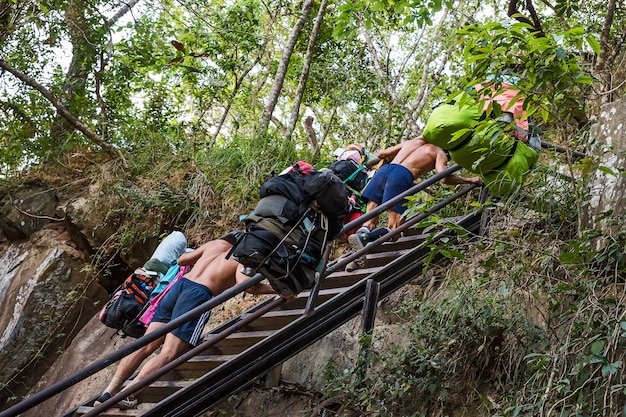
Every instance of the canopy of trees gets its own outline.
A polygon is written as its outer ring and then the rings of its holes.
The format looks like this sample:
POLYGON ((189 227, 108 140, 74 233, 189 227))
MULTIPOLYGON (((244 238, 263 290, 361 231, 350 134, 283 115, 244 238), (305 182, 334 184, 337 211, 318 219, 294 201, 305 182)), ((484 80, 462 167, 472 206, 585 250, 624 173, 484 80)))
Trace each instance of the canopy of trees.
POLYGON ((570 141, 598 104, 621 97, 624 74, 624 10, 617 7, 617 0, 496 1, 464 0, 449 1, 433 0, 338 2, 304 0, 300 2, 246 0, 157 2, 102 0, 6 1, 0 3, 0 165, 4 179, 21 167, 57 160, 79 148, 90 148, 142 165, 158 155, 195 162, 200 168, 219 159, 225 148, 235 166, 269 161, 257 156, 272 155, 271 163, 281 165, 298 153, 314 159, 355 140, 375 149, 417 135, 430 108, 451 93, 488 77, 517 77, 535 118, 560 141, 570 141))

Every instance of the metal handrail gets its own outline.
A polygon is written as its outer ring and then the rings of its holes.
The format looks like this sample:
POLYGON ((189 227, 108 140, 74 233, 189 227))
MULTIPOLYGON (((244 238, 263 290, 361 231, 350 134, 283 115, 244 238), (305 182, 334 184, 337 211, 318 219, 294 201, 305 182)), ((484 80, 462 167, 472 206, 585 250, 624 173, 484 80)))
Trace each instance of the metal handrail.
POLYGON ((582 152, 574 150, 558 145, 543 141, 541 141, 541 147, 545 149, 553 149, 557 152, 561 153, 565 153, 569 155, 575 156, 577 158, 584 158, 588 156, 588 155, 582 152))
MULTIPOLYGON (((198 415, 206 411, 233 393, 251 384, 255 379, 271 370, 276 364, 291 358, 346 322, 363 312, 367 282, 372 280, 380 283, 380 297, 384 298, 420 273, 424 262, 429 258, 431 251, 427 244, 422 244, 401 256, 383 268, 363 279, 346 290, 318 306, 312 314, 302 316, 249 348, 231 360, 222 364, 194 382, 193 384, 174 393, 141 415, 145 417, 177 417, 198 415)), ((477 211, 456 222, 472 232, 478 231, 480 223, 480 213, 477 211)), ((445 236, 452 236, 452 231, 447 230, 437 234, 432 241, 436 241, 445 236)), ((432 261, 437 262, 445 257, 438 253, 432 261)))
POLYGON ((81 381, 121 359, 131 353, 143 347, 165 335, 176 328, 231 298, 266 278, 259 273, 242 283, 230 288, 217 296, 150 333, 142 337, 73 374, 5 410, 0 413, 0 417, 15 417, 81 381))

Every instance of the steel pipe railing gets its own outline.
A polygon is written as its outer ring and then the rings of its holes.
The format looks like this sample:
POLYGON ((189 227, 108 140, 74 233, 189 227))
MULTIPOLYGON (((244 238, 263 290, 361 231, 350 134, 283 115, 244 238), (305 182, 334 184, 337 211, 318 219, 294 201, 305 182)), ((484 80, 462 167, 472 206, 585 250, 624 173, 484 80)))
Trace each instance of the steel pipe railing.
POLYGON ((259 273, 244 282, 232 287, 224 292, 163 326, 153 332, 147 334, 126 346, 110 354, 104 358, 90 365, 62 380, 48 387, 26 399, 1 412, 0 417, 14 417, 28 410, 112 364, 133 352, 160 338, 181 325, 199 316, 209 310, 258 283, 266 278, 259 273))
POLYGON ((558 152, 561 153, 566 153, 566 154, 574 156, 578 158, 584 158, 588 156, 588 155, 582 152, 574 150, 558 145, 543 141, 541 141, 541 147, 545 149, 553 149, 558 152))
POLYGON ((113 396, 108 400, 97 406, 83 415, 83 417, 93 417, 110 408, 123 399, 136 393, 147 386, 151 384, 167 373, 194 357, 241 328, 284 303, 286 299, 282 297, 277 297, 271 302, 267 304, 253 313, 245 316, 232 326, 216 335, 212 335, 209 339, 184 353, 145 378, 130 385, 113 396))

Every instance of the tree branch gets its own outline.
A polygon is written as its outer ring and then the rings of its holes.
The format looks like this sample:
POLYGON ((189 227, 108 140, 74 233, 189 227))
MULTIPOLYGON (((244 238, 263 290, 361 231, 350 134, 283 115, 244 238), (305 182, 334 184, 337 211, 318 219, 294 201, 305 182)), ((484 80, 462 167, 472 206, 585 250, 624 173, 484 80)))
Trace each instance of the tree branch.
POLYGON ((616 0, 610 0, 608 5, 607 14, 604 23, 599 43, 600 43, 600 53, 597 58, 596 64, 594 70, 597 71, 601 71, 606 68, 607 58, 609 47, 608 42, 610 34, 611 27, 613 22, 616 9, 616 0))
POLYGON ((59 114, 67 121, 89 139, 97 144, 102 148, 107 150, 112 156, 120 158, 125 166, 126 165, 126 161, 120 151, 101 138, 100 136, 93 132, 85 125, 74 117, 58 100, 50 91, 33 79, 8 64, 3 60, 0 59, 0 67, 12 74, 17 78, 42 94, 56 109, 59 114))
POLYGON ((297 87, 292 110, 286 129, 286 139, 291 140, 292 133, 295 128, 296 123, 300 113, 300 108, 303 98, 305 88, 307 83, 316 43, 325 11, 327 6, 327 0, 322 0, 311 32, 303 65, 299 82, 297 87))
POLYGON ((532 20, 529 19, 521 14, 517 7, 518 0, 509 0, 508 8, 507 13, 508 16, 514 18, 520 22, 525 23, 533 27, 534 31, 538 33, 535 34, 536 37, 545 37, 545 33, 543 31, 539 20, 531 0, 526 0, 526 5, 528 10, 531 15, 532 20))
POLYGON ((118 20, 122 17, 134 7, 140 0, 130 0, 130 1, 120 8, 116 14, 110 18, 107 22, 107 27, 111 27, 116 24, 118 20))

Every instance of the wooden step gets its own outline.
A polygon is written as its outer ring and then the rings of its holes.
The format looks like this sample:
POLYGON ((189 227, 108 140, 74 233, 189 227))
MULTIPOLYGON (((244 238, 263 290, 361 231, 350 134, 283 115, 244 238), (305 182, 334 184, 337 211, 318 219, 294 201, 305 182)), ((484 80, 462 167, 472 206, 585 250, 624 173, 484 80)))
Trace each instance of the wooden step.
POLYGON ((367 263, 366 264, 368 268, 380 267, 388 265, 391 262, 409 251, 410 250, 394 250, 394 251, 371 253, 366 254, 367 263))
POLYGON ((193 384, 194 381, 185 381, 181 380, 177 381, 167 381, 159 380, 140 391, 137 395, 139 402, 145 406, 148 403, 157 403, 168 396, 173 394, 181 389, 193 384))
POLYGON ((197 356, 182 364, 162 377, 162 380, 172 381, 173 380, 180 380, 197 379, 236 356, 236 354, 230 355, 207 355, 197 356))
MULTIPOLYGON (((117 408, 112 408, 108 410, 101 412, 98 416, 111 417, 120 417, 135 416, 139 416, 149 408, 141 408, 143 409, 125 410, 121 410, 117 408)), ((83 415, 92 410, 94 407, 86 406, 80 406, 73 415, 77 415, 75 416, 83 415)), ((151 405, 150 408, 154 407, 154 405, 151 405)))
POLYGON ((254 331, 273 330, 277 330, 285 326, 300 317, 304 314, 304 309, 295 309, 291 310, 275 310, 267 313, 242 328, 241 331, 254 331))
MULTIPOLYGON (((284 310, 292 310, 297 309, 301 310, 305 309, 308 302, 310 291, 305 291, 300 293, 296 299, 287 303, 283 304, 279 309, 284 310)), ((319 291, 317 296, 315 305, 319 305, 344 291, 348 287, 339 287, 335 288, 323 288, 319 291)))
POLYGON ((371 248, 370 254, 371 253, 385 252, 397 250, 413 249, 430 236, 427 234, 416 234, 414 235, 407 235, 399 237, 397 241, 389 241, 385 242, 378 246, 371 248))
POLYGON ((264 330, 262 331, 250 331, 236 332, 230 335, 226 338, 218 342, 213 346, 209 347, 205 353, 207 355, 234 355, 238 354, 276 332, 273 330, 264 330))

